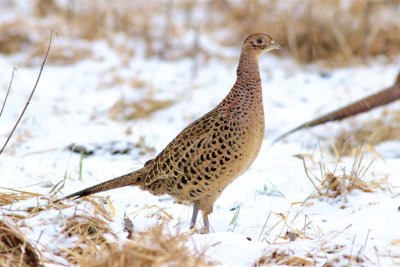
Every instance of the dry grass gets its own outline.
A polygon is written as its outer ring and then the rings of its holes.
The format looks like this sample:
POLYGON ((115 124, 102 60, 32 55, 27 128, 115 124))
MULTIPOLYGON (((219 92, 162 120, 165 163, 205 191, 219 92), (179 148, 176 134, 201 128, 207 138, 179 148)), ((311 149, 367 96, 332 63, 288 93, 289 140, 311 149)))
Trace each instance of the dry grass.
POLYGON ((365 264, 366 260, 364 259, 362 255, 353 255, 344 254, 340 255, 334 256, 334 258, 327 261, 321 266, 324 267, 333 267, 337 266, 348 267, 361 266, 365 266, 365 264))
POLYGON ((360 253, 357 255, 351 255, 344 253, 340 253, 344 250, 344 246, 338 245, 331 249, 324 250, 325 256, 316 256, 309 253, 303 257, 299 257, 294 255, 290 255, 287 251, 276 250, 261 257, 253 264, 254 267, 269 266, 281 266, 279 265, 288 266, 317 266, 328 267, 341 266, 345 267, 358 266, 365 266, 366 262, 372 263, 360 253))
MULTIPOLYGON (((83 199, 87 201, 84 210, 78 210, 71 216, 64 219, 62 229, 60 230, 61 236, 63 236, 66 242, 66 244, 59 247, 57 252, 55 254, 64 258, 71 264, 78 264, 82 258, 90 257, 95 252, 93 247, 99 247, 104 249, 110 246, 110 238, 115 238, 116 236, 109 225, 112 220, 111 214, 104 202, 103 199, 97 200, 89 197, 83 199), (66 245, 67 244, 71 244, 73 245, 66 245)), ((108 208, 112 210, 112 205, 108 208)))
POLYGON ((109 111, 110 116, 112 119, 123 120, 132 120, 141 118, 145 118, 152 114, 153 112, 170 107, 174 102, 173 100, 158 100, 151 97, 145 97, 139 101, 134 102, 125 100, 126 99, 121 99, 115 103, 113 107, 109 111))
POLYGON ((316 175, 310 171, 306 165, 305 158, 302 158, 306 175, 317 191, 312 197, 321 197, 321 196, 330 198, 345 197, 353 191, 358 190, 369 193, 373 192, 378 189, 385 189, 386 187, 382 185, 387 182, 387 176, 380 179, 375 179, 371 181, 365 181, 365 176, 373 162, 374 161, 369 162, 366 166, 363 162, 365 148, 358 148, 354 156, 352 165, 349 171, 346 167, 341 165, 341 158, 338 158, 333 170, 331 170, 326 166, 324 162, 320 162, 320 175, 316 175))
POLYGON ((366 121, 358 125, 354 123, 353 129, 348 130, 344 130, 335 137, 334 143, 332 149, 335 151, 341 151, 341 155, 354 155, 357 149, 356 148, 367 144, 373 147, 374 146, 385 141, 400 140, 400 110, 390 110, 388 109, 383 111, 380 117, 366 121))
MULTIPOLYGON (((50 252, 54 256, 63 258, 70 264, 84 267, 105 266, 189 266, 209 266, 213 265, 205 260, 205 250, 190 250, 187 245, 191 233, 170 232, 164 223, 142 232, 135 232, 133 224, 125 230, 129 233, 130 239, 119 239, 110 226, 112 220, 113 206, 108 200, 88 197, 81 200, 86 205, 77 207, 72 215, 58 217, 56 225, 49 219, 49 226, 55 227, 57 232, 58 246, 50 248, 38 241, 38 247, 31 246, 18 227, 29 228, 27 221, 19 220, 18 225, 0 221, 0 266, 22 267, 29 266, 42 266, 42 261, 54 264, 63 264, 56 258, 39 257, 44 252, 48 256, 50 252)), ((70 208, 70 206, 58 203, 40 207, 40 213, 56 209, 60 210, 70 208)), ((26 195, 7 195, 7 200, 3 203, 14 203, 20 200, 26 199, 26 195)), ((32 217, 37 216, 39 209, 26 210, 30 215, 23 218, 28 220, 32 217)), ((12 212, 7 212, 3 218, 14 219, 12 212)))
POLYGON ((30 37, 29 31, 29 27, 26 22, 22 20, 23 21, 15 21, 0 23, 0 53, 8 55, 17 52, 21 51, 25 46, 30 44, 34 41, 30 37))
POLYGON ((280 251, 276 250, 271 253, 264 255, 257 260, 253 265, 254 267, 269 266, 273 265, 274 266, 278 265, 277 266, 281 265, 286 266, 315 266, 315 261, 310 258, 304 258, 293 255, 291 255, 284 251, 280 251))
MULTIPOLYGON (((110 213, 105 207, 103 203, 94 200, 94 198, 85 198, 87 202, 84 211, 76 210, 73 216, 58 219, 63 227, 59 231, 60 235, 66 243, 54 250, 46 249, 46 244, 40 244, 41 251, 47 252, 52 251, 56 256, 60 256, 72 264, 77 264, 82 257, 87 257, 91 255, 93 246, 98 246, 103 247, 108 245, 108 237, 117 237, 111 230, 109 223, 112 221, 110 213), (72 243, 72 246, 66 245, 72 243)), ((28 219, 36 216, 40 213, 55 209, 60 210, 71 207, 62 203, 52 203, 49 205, 32 207, 26 209, 27 215, 16 217, 13 212, 8 212, 3 216, 9 219, 20 221, 20 224, 10 227, 6 225, 4 227, 0 220, 0 233, 4 233, 0 238, 0 266, 41 266, 38 259, 38 252, 29 244, 24 236, 17 228, 22 226, 27 227, 26 223, 21 219, 28 219)), ((0 199, 5 199, 4 203, 14 203, 34 196, 25 192, 12 194, 1 194, 0 199)), ((49 261, 45 258, 44 261, 49 261)), ((52 261, 49 262, 57 263, 52 261)))
POLYGON ((151 266, 185 266, 189 267, 200 266, 211 266, 205 262, 204 252, 194 253, 189 250, 185 244, 188 239, 188 236, 179 232, 174 234, 166 230, 163 224, 151 228, 144 232, 134 233, 131 239, 122 243, 113 243, 105 249, 97 246, 92 248, 95 251, 90 258, 82 257, 79 266, 86 267, 98 267, 151 266))
POLYGON ((321 187, 322 194, 321 195, 330 197, 331 198, 335 198, 342 195, 347 194, 354 190, 360 190, 364 192, 368 192, 369 193, 374 191, 371 185, 367 183, 353 175, 348 175, 344 174, 339 176, 332 173, 326 173, 321 187))
MULTIPOLYGON (((53 29, 61 36, 84 40, 103 39, 122 52, 135 53, 136 45, 121 46, 120 42, 115 41, 116 34, 122 34, 144 45, 145 55, 171 60, 186 57, 196 57, 200 55, 206 60, 211 57, 200 41, 200 36, 205 34, 222 45, 237 47, 248 33, 260 31, 269 32, 294 58, 303 63, 324 60, 332 66, 357 63, 371 56, 382 55, 394 56, 400 53, 400 35, 393 33, 400 32, 400 0, 365 1, 315 0, 303 1, 299 0, 284 2, 275 0, 223 1, 114 1, 110 2, 90 1, 69 1, 64 4, 51 0, 36 0, 35 13, 32 17, 15 20, 1 25, 0 52, 11 54, 20 51, 38 51, 35 47, 44 37, 45 29, 53 29), (208 16, 197 16, 206 12, 208 16)), ((66 64, 90 55, 84 48, 77 48, 77 44, 71 43, 54 52, 56 61, 66 64)), ((38 53, 30 52, 32 58, 38 53)))
POLYGON ((131 77, 121 77, 117 72, 113 72, 111 78, 108 82, 102 83, 101 88, 105 88, 118 85, 124 85, 138 91, 137 94, 141 96, 139 100, 129 100, 122 98, 115 102, 108 112, 110 117, 115 120, 132 120, 146 118, 155 112, 170 107, 175 103, 175 99, 156 99, 154 96, 158 90, 153 84, 135 76, 131 77))
MULTIPOLYGON (((85 58, 89 58, 93 56, 93 55, 90 43, 83 42, 79 43, 65 40, 64 42, 57 41, 53 43, 50 51, 49 56, 48 64, 63 65, 68 65, 76 63, 85 58)), ((31 50, 27 53, 24 65, 29 66, 35 65, 45 52, 47 48, 46 43, 39 43, 35 46, 33 46, 31 50)))
POLYGON ((400 32, 400 1, 396 0, 378 1, 364 1, 352 0, 348 1, 332 0, 312 0, 304 1, 298 0, 286 2, 283 6, 282 1, 272 0, 253 0, 251 1, 220 1, 210 4, 219 15, 217 21, 216 14, 211 13, 211 19, 214 14, 214 20, 208 21, 208 27, 218 27, 222 30, 226 24, 234 29, 226 40, 228 44, 236 43, 250 32, 259 31, 266 31, 276 38, 281 45, 289 50, 290 55, 300 62, 311 62, 317 60, 326 60, 332 66, 352 63, 360 59, 364 59, 369 56, 382 55, 395 55, 399 53, 400 35, 392 33, 400 32))
MULTIPOLYGON (((293 242, 297 240, 314 240, 319 238, 322 234, 318 226, 316 226, 308 215, 303 216, 299 216, 299 213, 295 214, 287 213, 288 214, 271 212, 265 222, 258 239, 261 242, 265 241, 270 245, 277 245, 288 244, 289 242, 293 242), (265 227, 270 224, 270 227, 265 227)), ((292 203, 292 205, 297 204, 301 204, 299 203, 292 203)))
POLYGON ((64 248, 60 248, 58 253, 64 257, 69 262, 73 264, 78 264, 82 258, 86 258, 95 253, 95 248, 98 247, 102 249, 106 249, 110 242, 106 239, 106 234, 113 235, 107 221, 99 216, 75 215, 67 220, 66 224, 62 231, 67 239, 73 238, 77 240, 72 247, 64 248))
POLYGON ((19 201, 20 201, 34 197, 38 197, 42 195, 40 195, 35 193, 24 191, 13 189, 7 189, 6 188, 7 192, 0 192, 0 207, 3 206, 18 202, 19 201))
POLYGON ((0 222, 0 266, 19 267, 43 266, 41 262, 38 250, 33 246, 30 243, 18 229, 17 227, 6 221, 3 218, 0 222))
MULTIPOLYGON (((38 20, 32 21, 26 18, 19 19, 11 22, 0 24, 0 53, 11 54, 24 51, 24 59, 21 65, 27 66, 38 65, 42 62, 42 58, 46 51, 48 46, 47 41, 50 30, 54 28, 38 20)), ((77 42, 77 40, 69 39, 57 40, 57 38, 52 44, 48 62, 50 64, 64 65, 73 64, 85 58, 92 57, 92 51, 91 44, 83 41, 77 42)), ((63 32, 65 32, 61 29, 56 31, 57 36, 63 32)))

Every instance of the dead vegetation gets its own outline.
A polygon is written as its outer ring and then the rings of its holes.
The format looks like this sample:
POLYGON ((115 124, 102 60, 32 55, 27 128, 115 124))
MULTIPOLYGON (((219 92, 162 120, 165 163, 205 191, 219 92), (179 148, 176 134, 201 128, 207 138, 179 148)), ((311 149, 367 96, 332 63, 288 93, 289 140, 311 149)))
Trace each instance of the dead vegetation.
POLYGON ((99 247, 102 250, 110 246, 110 242, 106 237, 106 235, 116 236, 112 232, 108 222, 105 218, 98 215, 75 215, 68 219, 61 233, 68 239, 73 238, 75 241, 71 247, 60 248, 58 254, 60 255, 72 264, 78 264, 81 260, 89 257, 95 253, 95 248, 99 247))
POLYGON ((308 253, 304 257, 300 257, 295 255, 291 255, 290 251, 275 250, 271 253, 269 252, 259 258, 253 265, 254 267, 271 266, 317 266, 328 267, 341 266, 345 267, 356 266, 365 266, 365 262, 371 263, 371 261, 367 258, 360 252, 356 255, 350 255, 342 252, 344 248, 343 246, 335 246, 335 248, 324 251, 324 256, 320 255, 318 256, 308 253))
POLYGON ((33 246, 19 230, 17 227, 3 218, 0 222, 0 266, 18 267, 43 266, 40 259, 40 254, 36 247, 33 246))
MULTIPOLYGON (((86 157, 94 155, 97 153, 107 153, 111 155, 116 155, 120 154, 124 155, 129 154, 133 152, 141 156, 143 156, 155 153, 155 148, 147 144, 145 136, 140 136, 137 141, 133 142, 119 142, 115 141, 101 144, 94 143, 83 145, 73 143, 66 147, 68 150, 86 157)), ((129 128, 126 130, 126 134, 131 134, 133 129, 129 128)))
POLYGON ((39 197, 40 195, 38 194, 26 191, 23 191, 14 189, 0 188, 0 189, 7 190, 4 192, 0 192, 0 207, 3 206, 12 204, 17 202, 20 201, 34 197, 39 197))
MULTIPOLYGON (((35 0, 33 18, 25 18, 0 24, 1 39, 0 52, 9 54, 23 50, 28 51, 40 42, 43 29, 53 28, 60 36, 83 40, 107 40, 110 45, 130 53, 137 49, 136 45, 123 48, 115 40, 116 34, 122 34, 144 45, 145 55, 171 60, 186 57, 202 57, 206 60, 210 57, 208 49, 202 46, 200 39, 205 34, 223 46, 237 46, 248 33, 260 31, 268 32, 297 60, 304 63, 323 60, 333 66, 356 63, 366 59, 371 56, 383 55, 392 56, 400 53, 400 36, 393 33, 400 32, 400 0, 364 1, 318 0, 281 2, 276 0, 224 1, 137 1, 129 2, 123 1, 103 2, 71 1, 63 2, 51 0, 35 0), (198 16, 203 13, 208 16, 198 16)), ((80 48, 74 43, 54 50, 56 64, 74 62, 90 55, 85 48, 80 48)), ((18 9, 17 4, 11 4, 12 8, 18 9)), ((37 53, 30 52, 31 58, 37 53)))
POLYGON ((110 117, 116 120, 131 120, 143 118, 146 118, 153 113, 159 110, 167 108, 171 106, 175 102, 172 100, 158 100, 151 97, 145 97, 138 101, 128 101, 124 99, 117 101, 109 111, 110 117))
POLYGON ((371 118, 360 123, 353 123, 352 128, 341 131, 335 138, 333 142, 332 150, 337 151, 341 151, 341 155, 354 155, 357 149, 356 148, 367 144, 373 151, 373 146, 386 141, 400 140, 400 111, 396 110, 385 109, 379 117, 373 119, 371 118))
POLYGON ((343 251, 347 246, 343 244, 341 245, 337 244, 332 246, 327 243, 322 246, 326 256, 326 261, 320 266, 325 267, 330 267, 341 266, 345 267, 358 266, 365 266, 369 264, 374 264, 371 260, 363 254, 363 246, 358 250, 353 251, 354 247, 350 250, 354 253, 343 253, 343 251))
MULTIPOLYGON (((112 229, 110 225, 114 209, 110 201, 100 198, 87 197, 82 200, 83 204, 75 208, 73 215, 60 216, 56 224, 50 220, 44 222, 57 229, 56 240, 51 242, 61 243, 58 247, 53 245, 51 249, 39 240, 36 246, 31 245, 20 229, 30 227, 27 221, 40 213, 36 212, 31 213, 30 209, 26 210, 31 216, 22 216, 16 220, 12 211, 6 212, 0 222, 0 266, 20 267, 31 266, 43 266, 42 261, 54 264, 62 264, 59 259, 63 259, 72 265, 87 267, 126 266, 212 266, 212 263, 207 261, 205 255, 205 249, 188 249, 188 243, 191 233, 182 233, 178 230, 169 230, 165 221, 142 232, 135 232, 132 224, 128 230, 130 239, 120 239, 112 229), (51 258, 41 257, 42 253, 49 255, 50 250, 52 255, 59 258, 51 258)), ((15 203, 19 200, 27 199, 27 192, 17 192, 13 194, 0 194, 0 200, 4 195, 6 200, 2 203, 15 203)), ((72 206, 59 203, 41 206, 40 212, 50 212, 55 209, 65 212, 72 206)))
MULTIPOLYGON (((54 28, 42 20, 32 21, 27 18, 19 18, 13 21, 0 23, 0 53, 8 55, 23 51, 24 51, 24 59, 21 65, 28 66, 38 65, 47 49, 47 43, 42 41, 47 38, 48 33, 54 28)), ((77 41, 77 40, 68 39, 60 39, 52 44, 50 56, 48 61, 50 64, 65 65, 75 63, 84 58, 92 57, 92 49, 91 44, 82 40, 77 41)), ((61 35, 64 31, 60 30, 55 33, 61 35)))
POLYGON ((343 255, 338 255, 334 257, 334 258, 327 261, 321 266, 324 267, 334 267, 339 265, 345 267, 360 266, 364 266, 366 260, 364 259, 362 255, 354 255, 341 254, 343 255))
MULTIPOLYGON (((261 242, 267 242, 269 246, 287 244, 291 242, 305 240, 313 240, 317 239, 322 235, 321 231, 319 227, 315 225, 311 218, 307 215, 299 216, 299 213, 295 214, 289 212, 285 214, 284 213, 270 212, 268 216, 260 233, 258 240, 261 242), (271 225, 268 228, 267 225, 271 225)), ((299 203, 292 203, 292 205, 297 204, 301 204, 299 203)), ((268 256, 272 256, 269 253, 268 256)))
POLYGON ((382 55, 396 55, 399 51, 400 36, 392 34, 400 30, 398 18, 400 11, 400 4, 399 0, 377 1, 360 1, 354 0, 350 1, 330 0, 291 1, 282 5, 281 1, 272 0, 266 1, 255 0, 243 2, 220 1, 214 6, 223 14, 217 26, 230 25, 237 30, 229 38, 229 42, 236 41, 250 32, 268 30, 281 45, 288 48, 290 55, 300 62, 311 62, 317 60, 326 60, 332 66, 353 63, 359 59, 364 59, 369 56, 382 55), (384 14, 393 14, 392 19, 384 14), (264 16, 267 11, 269 16, 264 16))
POLYGON ((299 257, 294 255, 290 255, 288 252, 275 250, 271 253, 268 253, 259 258, 253 265, 254 267, 271 266, 271 265, 276 266, 315 266, 315 259, 299 257))
POLYGON ((21 51, 25 47, 32 44, 33 42, 29 33, 29 27, 25 21, 18 21, 17 20, 13 21, 0 23, 0 53, 8 55, 21 51))
POLYGON ((373 162, 372 160, 365 166, 364 159, 365 148, 358 148, 355 155, 353 157, 353 162, 349 171, 342 163, 342 157, 337 158, 336 163, 332 169, 329 169, 323 161, 319 163, 320 175, 316 175, 307 167, 305 157, 302 157, 304 168, 306 175, 315 188, 316 192, 312 197, 326 197, 330 198, 345 197, 353 191, 358 190, 369 193, 373 192, 378 189, 386 189, 383 185, 386 181, 388 177, 384 177, 380 179, 374 179, 370 181, 366 181, 366 175, 373 162))
MULTIPOLYGON (((48 63, 58 65, 67 65, 76 63, 85 58, 89 58, 93 57, 93 53, 92 48, 90 43, 86 42, 78 42, 71 40, 65 40, 61 41, 57 41, 53 43, 48 63)), ((32 66, 37 64, 37 61, 46 49, 46 47, 40 42, 31 48, 26 55, 25 61, 23 62, 25 66, 32 66)))
POLYGON ((94 248, 105 249, 114 241, 115 243, 116 235, 112 230, 110 226, 112 219, 111 215, 113 208, 110 203, 105 201, 104 199, 84 198, 85 202, 83 210, 80 208, 76 209, 73 215, 65 217, 60 225, 60 237, 63 241, 63 246, 58 246, 54 254, 63 258, 73 265, 79 264, 82 258, 87 258, 91 256, 95 253, 94 248))
POLYGON ((188 235, 179 232, 173 233, 166 228, 164 223, 150 228, 142 232, 133 232, 133 224, 129 232, 130 239, 124 240, 118 240, 108 224, 110 219, 104 209, 96 202, 92 201, 92 205, 97 209, 96 216, 86 216, 78 215, 68 218, 62 232, 67 238, 74 238, 73 246, 60 249, 59 254, 73 264, 84 267, 96 267, 151 266, 210 266, 205 259, 204 251, 194 251, 189 250, 186 244, 188 240, 188 235), (117 240, 110 240, 110 236, 117 240))
POLYGON ((134 233, 130 240, 125 241, 121 243, 112 243, 107 249, 95 247, 93 249, 96 253, 87 258, 83 257, 79 263, 79 266, 88 267, 104 267, 145 266, 186 266, 190 267, 199 266, 211 266, 205 260, 204 251, 193 252, 189 250, 185 244, 188 240, 188 236, 179 232, 173 233, 166 229, 163 224, 151 228, 144 232, 134 233))
MULTIPOLYGON (((19 229, 20 227, 25 228, 30 226, 25 221, 36 216, 40 213, 50 211, 54 209, 61 210, 65 210, 71 206, 60 203, 51 203, 50 205, 38 206, 25 209, 27 215, 16 217, 13 211, 7 211, 3 217, 19 222, 12 227, 0 221, 0 238, 0 266, 42 266, 39 260, 39 251, 44 252, 52 251, 55 255, 63 258, 71 264, 78 264, 82 258, 86 258, 94 253, 94 247, 104 247, 109 246, 110 238, 116 238, 116 235, 111 231, 110 222, 112 221, 110 212, 101 201, 97 201, 92 198, 86 198, 86 203, 84 210, 76 209, 73 215, 63 218, 59 218, 59 224, 52 227, 59 227, 60 238, 66 243, 54 249, 48 249, 46 244, 42 244, 38 240, 38 246, 34 248, 29 243, 19 229)), ((8 200, 14 195, 15 199, 7 201, 14 203, 22 199, 26 199, 27 192, 18 192, 12 195, 0 193, 1 200, 5 194, 8 200)), ((43 261, 58 264, 60 263, 50 259, 43 258, 43 261)), ((47 223, 52 224, 51 219, 47 223)))

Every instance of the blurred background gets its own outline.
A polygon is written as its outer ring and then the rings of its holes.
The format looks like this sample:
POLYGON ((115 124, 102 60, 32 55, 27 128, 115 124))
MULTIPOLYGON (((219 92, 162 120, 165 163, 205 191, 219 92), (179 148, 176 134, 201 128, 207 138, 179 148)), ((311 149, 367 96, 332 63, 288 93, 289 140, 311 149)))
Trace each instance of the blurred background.
POLYGON ((209 46, 209 42, 225 47, 237 47, 250 32, 269 32, 284 48, 280 55, 289 56, 301 63, 321 61, 332 67, 363 63, 368 57, 383 56, 389 60, 400 52, 400 0, 293 0, 289 1, 267 0, 230 1, 226 0, 210 1, 181 1, 177 0, 155 1, 138 0, 134 1, 117 0, 113 1, 45 0, 19 1, 4 0, 0 1, 2 16, 0 22, 0 53, 11 54, 22 50, 26 51, 25 65, 33 64, 37 56, 42 54, 46 47, 49 29, 53 29, 62 41, 53 44, 51 62, 59 64, 69 64, 86 57, 90 57, 90 40, 103 40, 128 57, 142 49, 146 56, 170 60, 175 60, 183 57, 194 58, 200 62, 216 56, 224 57, 224 53, 209 46))

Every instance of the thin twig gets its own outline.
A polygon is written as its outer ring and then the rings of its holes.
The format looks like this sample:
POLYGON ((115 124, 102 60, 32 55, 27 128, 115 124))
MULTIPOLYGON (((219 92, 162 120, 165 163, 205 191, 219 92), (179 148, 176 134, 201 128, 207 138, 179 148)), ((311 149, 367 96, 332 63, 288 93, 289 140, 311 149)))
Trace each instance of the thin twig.
POLYGON ((8 137, 1 150, 0 149, 0 153, 1 155, 7 145, 23 116, 31 100, 39 82, 42 72, 48 56, 50 49, 51 45, 52 37, 53 32, 51 30, 49 44, 46 52, 45 57, 41 65, 41 66, 36 82, 28 99, 18 119, 8 137))
POLYGON ((260 239, 262 235, 262 234, 264 231, 268 221, 269 221, 269 219, 271 215, 272 211, 270 211, 267 217, 266 221, 265 221, 259 236, 258 241, 260 241, 260 239))
POLYGON ((302 158, 303 164, 303 165, 306 176, 310 181, 320 196, 321 195, 322 195, 319 189, 314 182, 310 175, 308 171, 304 157, 302 158))
POLYGON ((364 252, 366 247, 370 232, 370 230, 369 228, 365 239, 364 246, 363 245, 362 250, 359 251, 362 252, 360 251, 364 252))
POLYGON ((350 262, 352 258, 352 254, 356 238, 356 235, 354 235, 352 242, 352 243, 349 256, 348 258, 348 262, 349 264, 352 262, 350 262))
POLYGON ((13 69, 10 82, 8 87, 6 95, 3 103, 2 106, 0 113, 0 118, 2 114, 8 98, 9 93, 11 89, 12 84, 14 77, 14 76, 16 69, 14 66, 13 69))
POLYGON ((337 233, 331 238, 328 240, 331 241, 346 230, 352 226, 352 224, 347 225, 343 230, 342 230, 337 233))

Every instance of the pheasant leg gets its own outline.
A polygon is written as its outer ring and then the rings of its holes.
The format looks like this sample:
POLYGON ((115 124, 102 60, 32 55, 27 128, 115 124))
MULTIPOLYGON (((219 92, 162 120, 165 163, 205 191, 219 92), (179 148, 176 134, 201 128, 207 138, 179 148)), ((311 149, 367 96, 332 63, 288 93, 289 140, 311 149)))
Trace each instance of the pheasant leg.
POLYGON ((194 203, 193 206, 193 211, 190 225, 190 229, 196 228, 195 227, 195 226, 197 218, 199 212, 199 208, 197 203, 194 203))

